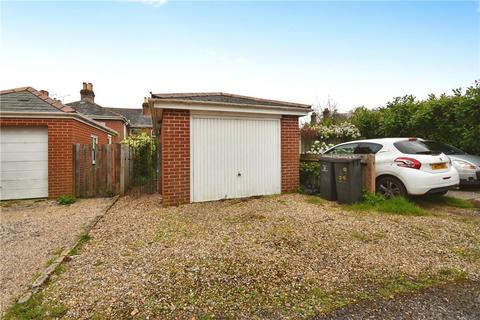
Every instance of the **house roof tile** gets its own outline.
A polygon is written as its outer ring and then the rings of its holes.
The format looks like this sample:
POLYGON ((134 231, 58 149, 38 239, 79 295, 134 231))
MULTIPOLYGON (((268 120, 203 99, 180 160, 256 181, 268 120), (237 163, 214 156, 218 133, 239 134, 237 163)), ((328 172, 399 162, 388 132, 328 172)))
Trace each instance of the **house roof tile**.
POLYGON ((124 120, 124 116, 115 112, 111 111, 110 108, 106 108, 92 102, 84 100, 83 100, 73 102, 66 104, 71 107, 78 112, 89 117, 93 118, 97 117, 101 118, 102 117, 106 117, 115 119, 124 120))
POLYGON ((143 115, 143 109, 137 108, 106 108, 109 110, 116 113, 121 115, 127 119, 128 120, 131 127, 152 127, 152 120, 151 116, 147 116, 143 115))

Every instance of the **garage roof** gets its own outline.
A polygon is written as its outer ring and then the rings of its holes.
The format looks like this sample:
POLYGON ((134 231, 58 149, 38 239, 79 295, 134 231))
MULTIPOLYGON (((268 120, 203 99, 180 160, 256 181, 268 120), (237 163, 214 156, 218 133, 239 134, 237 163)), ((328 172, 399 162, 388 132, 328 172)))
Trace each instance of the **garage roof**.
POLYGON ((12 89, 0 91, 0 112, 2 117, 25 118, 72 118, 109 133, 118 134, 115 130, 109 128, 96 121, 86 117, 81 114, 76 112, 72 107, 65 105, 60 101, 49 97, 47 91, 39 91, 31 87, 23 87, 12 89))
POLYGON ((219 92, 204 92, 202 93, 164 93, 152 94, 152 98, 162 99, 167 100, 182 100, 204 102, 214 102, 234 104, 257 105, 272 106, 296 107, 309 109, 312 107, 309 105, 289 102, 245 96, 227 93, 219 92))
POLYGON ((48 93, 38 91, 31 87, 24 87, 13 89, 0 91, 0 110, 3 112, 73 112, 75 111, 71 108, 62 104, 59 100, 55 100, 48 97, 48 93))

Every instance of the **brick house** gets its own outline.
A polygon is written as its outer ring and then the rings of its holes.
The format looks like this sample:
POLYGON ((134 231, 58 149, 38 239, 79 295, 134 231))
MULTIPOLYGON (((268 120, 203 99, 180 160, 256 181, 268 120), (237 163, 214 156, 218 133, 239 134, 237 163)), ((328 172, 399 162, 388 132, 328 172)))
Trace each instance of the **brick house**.
POLYGON ((67 103, 66 105, 72 108, 79 113, 89 118, 101 123, 119 133, 114 138, 113 143, 121 142, 128 134, 128 120, 122 115, 102 106, 95 103, 95 95, 92 83, 84 83, 80 93, 80 100, 78 101, 67 103))
POLYGON ((30 87, 24 87, 15 89, 0 91, 0 119, 1 153, 0 200, 33 198, 54 197, 64 194, 72 194, 73 181, 73 151, 72 144, 76 143, 89 144, 106 144, 118 135, 117 132, 77 112, 73 109, 49 97, 47 91, 38 91, 30 87))
POLYGON ((148 101, 146 101, 142 104, 142 108, 106 108, 109 110, 116 113, 121 115, 128 120, 127 135, 133 135, 141 133, 145 133, 152 137, 152 119, 149 106, 148 101))
POLYGON ((154 130, 159 133, 159 149, 161 185, 163 200, 166 205, 263 195, 294 191, 299 187, 299 146, 300 142, 298 117, 307 115, 311 110, 310 105, 263 99, 223 93, 180 93, 178 94, 153 94, 149 102, 152 113, 154 130))

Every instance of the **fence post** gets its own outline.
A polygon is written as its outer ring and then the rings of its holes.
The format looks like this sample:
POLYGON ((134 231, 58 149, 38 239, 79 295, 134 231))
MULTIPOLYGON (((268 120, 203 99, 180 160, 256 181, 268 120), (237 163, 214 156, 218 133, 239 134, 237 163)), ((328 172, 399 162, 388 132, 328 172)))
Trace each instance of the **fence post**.
POLYGON ((124 195, 125 193, 125 173, 126 169, 125 166, 126 162, 125 160, 126 152, 125 148, 126 146, 122 144, 121 146, 120 144, 120 195, 124 195))
POLYGON ((107 187, 106 185, 107 192, 113 194, 112 177, 112 144, 108 144, 107 146, 106 163, 107 176, 106 179, 107 187))
POLYGON ((375 193, 376 189, 375 180, 376 180, 375 163, 375 155, 371 154, 368 154, 366 158, 366 187, 367 191, 371 193, 375 193))
POLYGON ((80 144, 73 144, 73 163, 74 161, 73 168, 73 194, 76 198, 80 196, 80 144))

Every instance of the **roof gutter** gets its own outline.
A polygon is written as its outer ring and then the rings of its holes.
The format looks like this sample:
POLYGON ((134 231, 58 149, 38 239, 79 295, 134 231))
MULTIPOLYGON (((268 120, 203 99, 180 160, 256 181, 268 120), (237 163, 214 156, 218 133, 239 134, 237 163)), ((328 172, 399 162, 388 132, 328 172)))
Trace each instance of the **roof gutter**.
POLYGON ((29 112, 8 112, 0 111, 0 118, 30 118, 53 119, 58 119, 56 118, 65 119, 72 119, 78 121, 96 128, 109 134, 118 135, 118 132, 103 125, 96 121, 82 115, 78 113, 54 112, 37 112, 33 113, 29 112))

